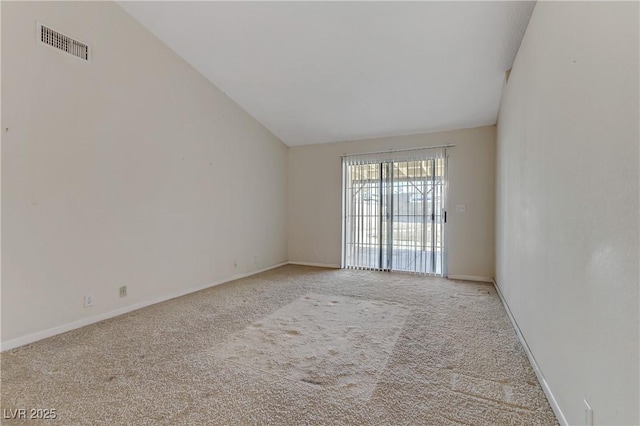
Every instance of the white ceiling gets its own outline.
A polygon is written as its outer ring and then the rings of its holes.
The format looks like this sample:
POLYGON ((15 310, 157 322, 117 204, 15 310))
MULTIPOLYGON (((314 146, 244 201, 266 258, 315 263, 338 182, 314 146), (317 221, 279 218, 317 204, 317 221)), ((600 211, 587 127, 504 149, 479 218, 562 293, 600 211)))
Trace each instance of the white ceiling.
POLYGON ((505 73, 511 66, 534 6, 531 2, 163 2, 119 2, 121 6, 289 146, 495 125, 505 73))

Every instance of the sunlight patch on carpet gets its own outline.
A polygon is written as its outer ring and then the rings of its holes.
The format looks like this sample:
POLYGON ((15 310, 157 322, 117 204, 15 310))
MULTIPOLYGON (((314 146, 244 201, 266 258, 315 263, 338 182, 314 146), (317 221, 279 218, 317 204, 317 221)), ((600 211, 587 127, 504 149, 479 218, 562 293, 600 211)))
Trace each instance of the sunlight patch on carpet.
POLYGON ((385 367, 410 312, 408 308, 398 303, 358 299, 340 296, 309 293, 278 310, 228 339, 222 347, 213 350, 212 355, 225 360, 325 390, 343 392, 350 396, 363 400, 370 398, 385 367))

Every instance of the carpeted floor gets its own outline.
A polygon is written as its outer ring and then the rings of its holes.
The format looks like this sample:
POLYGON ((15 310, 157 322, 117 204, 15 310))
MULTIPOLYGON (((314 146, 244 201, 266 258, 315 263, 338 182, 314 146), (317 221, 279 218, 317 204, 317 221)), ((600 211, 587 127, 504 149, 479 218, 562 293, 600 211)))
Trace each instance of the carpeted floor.
MULTIPOLYGON (((42 424, 130 425, 161 424, 226 424, 477 425, 553 425, 558 424, 492 285, 399 274, 287 266, 163 303, 26 346, 2 354, 1 393, 4 418, 17 408, 56 409, 57 419, 42 424)), ((4 419, 3 424, 26 423, 4 419)))

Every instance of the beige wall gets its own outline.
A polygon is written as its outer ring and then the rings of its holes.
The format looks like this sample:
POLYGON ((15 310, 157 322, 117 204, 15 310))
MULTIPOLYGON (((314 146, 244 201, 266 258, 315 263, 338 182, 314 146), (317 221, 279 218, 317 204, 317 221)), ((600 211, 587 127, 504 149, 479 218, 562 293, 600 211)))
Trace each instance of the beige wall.
POLYGON ((2 136, 2 342, 136 304, 168 296, 287 260, 286 221, 287 147, 113 2, 34 3, 2 1, 2 128, 10 128, 2 136), (85 63, 69 55, 36 42, 36 20, 91 44, 94 55, 91 63, 85 63), (95 306, 83 308, 83 295, 93 295, 95 306), (129 296, 120 300, 117 288, 127 284, 129 296))
POLYGON ((339 266, 341 257, 341 154, 454 144, 449 150, 449 199, 448 220, 449 274, 476 277, 492 278, 494 274, 494 246, 495 126, 446 132, 294 147, 289 149, 289 256, 291 261, 323 264, 339 266), (465 204, 467 212, 459 213, 453 208, 457 204, 465 204))
POLYGON ((592 2, 538 2, 516 59, 502 102, 498 124, 497 229, 497 282, 568 424, 584 424, 584 398, 588 400, 594 411, 595 425, 639 424, 639 240, 639 131, 638 127, 639 57, 638 3, 592 2))

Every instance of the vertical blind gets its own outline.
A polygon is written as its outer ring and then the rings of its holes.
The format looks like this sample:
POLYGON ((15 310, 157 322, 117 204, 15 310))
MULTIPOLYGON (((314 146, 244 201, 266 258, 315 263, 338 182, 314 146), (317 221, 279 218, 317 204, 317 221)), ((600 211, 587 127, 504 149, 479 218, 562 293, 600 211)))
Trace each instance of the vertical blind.
POLYGON ((343 156, 343 267, 356 269, 391 270, 424 274, 445 275, 444 224, 446 220, 445 204, 446 190, 446 148, 433 148, 416 150, 343 156))

